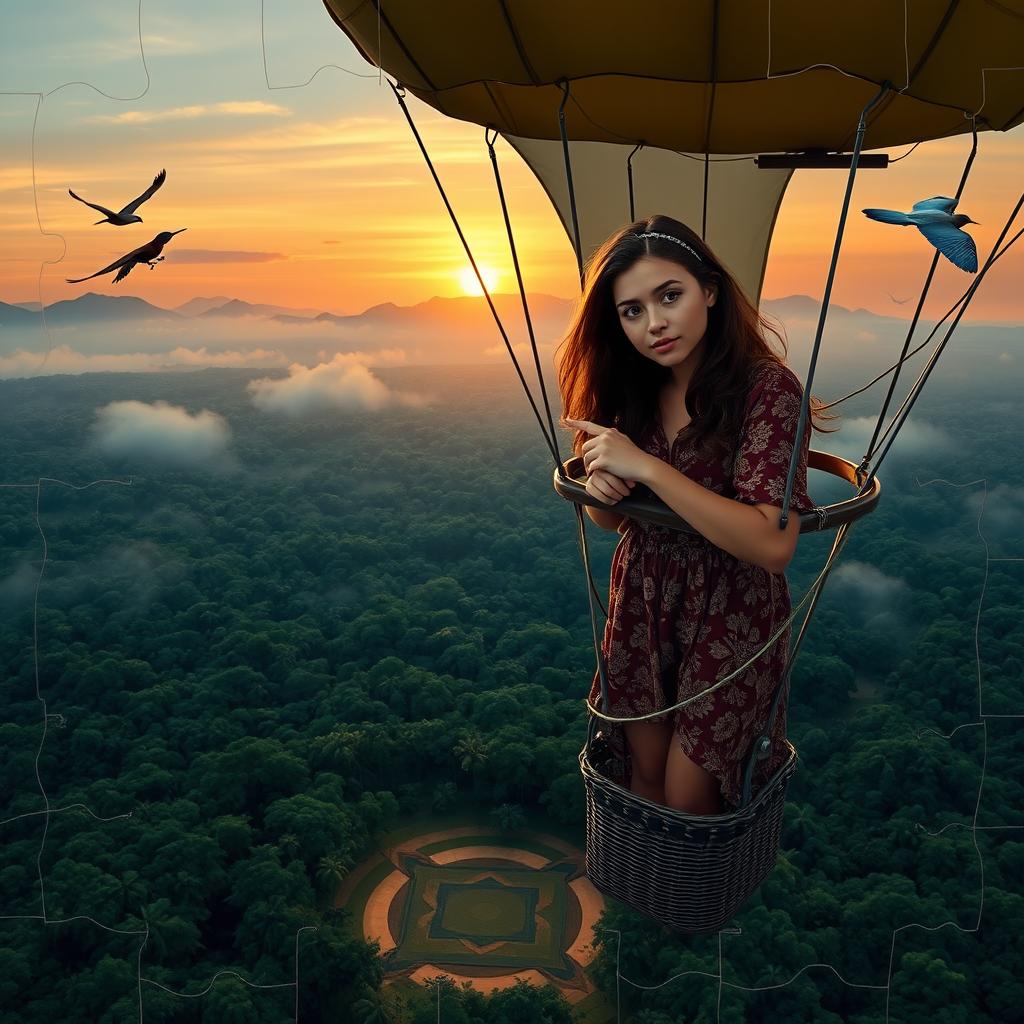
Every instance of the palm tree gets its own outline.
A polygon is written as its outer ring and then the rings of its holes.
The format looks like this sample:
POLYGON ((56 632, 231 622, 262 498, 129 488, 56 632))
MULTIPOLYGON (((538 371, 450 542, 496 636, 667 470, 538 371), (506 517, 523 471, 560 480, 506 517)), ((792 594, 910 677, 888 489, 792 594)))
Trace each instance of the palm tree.
POLYGON ((804 844, 807 838, 814 830, 814 813, 813 808, 810 804, 802 803, 789 803, 786 808, 786 815, 788 819, 786 828, 787 837, 795 840, 798 850, 802 850, 804 844))
POLYGON ((774 872, 776 879, 780 882, 784 882, 788 889, 792 889, 799 883, 802 877, 802 873, 794 863, 792 851, 780 849, 777 856, 774 872))
POLYGON ((367 736, 364 730, 345 726, 341 726, 319 741, 320 748, 324 756, 328 758, 333 767, 340 770, 344 777, 354 779, 362 789, 366 786, 366 767, 364 760, 367 736))
POLYGON ((479 733, 474 730, 464 735, 455 745, 453 752, 460 762, 461 770, 471 773, 474 785, 474 796, 479 796, 480 782, 479 770, 489 758, 489 743, 483 740, 479 733))
POLYGON ((138 872, 129 869, 119 880, 121 893, 121 910, 122 914, 130 912, 135 913, 144 901, 149 889, 148 884, 140 878, 138 872))
POLYGON ((166 899, 160 899, 154 903, 148 904, 140 908, 140 912, 148 931, 146 941, 146 955, 148 963, 160 962, 168 952, 167 942, 163 932, 159 927, 154 928, 150 922, 151 918, 155 921, 159 921, 168 913, 169 903, 166 899))
POLYGON ((433 808, 436 812, 443 812, 448 810, 451 806, 457 802, 458 797, 456 785, 448 780, 435 786, 430 801, 433 808))
POLYGON ((458 741, 453 749, 453 753, 460 759, 460 768, 465 771, 470 771, 487 760, 489 752, 489 746, 475 730, 467 733, 458 741))
POLYGON ((497 821, 501 833, 513 832, 523 828, 527 822, 520 804, 505 803, 491 812, 491 817, 497 821))
POLYGON ((373 990, 367 989, 367 995, 353 1004, 351 1008, 355 1024, 393 1024, 393 1019, 386 1006, 379 990, 373 990))
POLYGON ((348 875, 350 868, 344 859, 336 855, 328 855, 320 859, 317 874, 317 881, 329 895, 334 893, 348 875))
POLYGON ((293 859, 298 855, 300 848, 300 843, 298 838, 295 834, 287 833, 281 836, 278 842, 278 847, 283 855, 289 859, 293 859))

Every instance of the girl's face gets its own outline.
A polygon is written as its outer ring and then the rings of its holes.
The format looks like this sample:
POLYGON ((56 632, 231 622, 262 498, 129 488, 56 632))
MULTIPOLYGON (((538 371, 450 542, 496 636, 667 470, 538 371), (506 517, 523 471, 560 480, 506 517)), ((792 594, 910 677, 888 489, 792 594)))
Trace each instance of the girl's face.
POLYGON ((642 355, 664 366, 678 367, 685 363, 691 369, 701 359, 703 339, 707 328, 709 307, 715 303, 718 295, 713 287, 704 288, 683 265, 664 258, 645 256, 616 278, 613 284, 613 300, 620 323, 627 338, 642 355))

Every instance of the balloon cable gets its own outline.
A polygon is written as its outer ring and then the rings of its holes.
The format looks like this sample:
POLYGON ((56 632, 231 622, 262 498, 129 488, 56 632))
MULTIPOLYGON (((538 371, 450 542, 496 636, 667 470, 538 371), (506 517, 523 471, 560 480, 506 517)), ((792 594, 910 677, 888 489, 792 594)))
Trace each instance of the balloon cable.
POLYGON ((555 439, 555 451, 558 471, 561 479, 566 479, 557 446, 557 436, 547 393, 526 292, 499 169, 494 144, 499 133, 495 130, 485 129, 485 140, 492 166, 501 207, 528 334, 544 406, 550 430, 550 437, 555 439))
POLYGON ((643 147, 643 143, 638 143, 629 154, 627 158, 627 181, 629 197, 630 223, 635 222, 636 218, 635 205, 634 184, 632 162, 634 155, 643 147))
MULTIPOLYGON (((941 252, 935 248, 930 267, 905 339, 902 350, 875 425, 873 434, 861 464, 862 473, 873 457, 879 434, 890 404, 903 365, 934 277, 941 252)), ((959 202, 971 170, 977 151, 977 120, 972 118, 972 146, 964 168, 958 188, 954 198, 959 202)))
POLYGON ((404 114, 454 226, 479 283, 483 294, 510 356, 549 449, 553 457, 557 471, 564 476, 564 471, 561 460, 556 436, 549 436, 540 413, 512 347, 509 338, 453 209, 407 106, 404 99, 405 88, 388 81, 404 114))
POLYGON ((787 478, 778 529, 785 530, 789 517, 789 510, 804 433, 807 426, 810 396, 816 364, 826 319, 846 222, 869 112, 891 89, 891 83, 886 81, 861 111, 852 154, 850 169, 824 294, 822 302, 806 380, 787 478))
MULTIPOLYGON (((935 325, 921 344, 908 352, 905 358, 891 365, 862 386, 820 407, 821 412, 830 409, 866 391, 896 369, 900 364, 916 354, 928 344, 948 318, 956 312, 964 301, 971 297, 972 291, 969 287, 935 325)), ((984 269, 988 271, 1020 238, 1024 231, 1019 231, 995 254, 984 269)), ((888 430, 881 436, 887 436, 888 430)))
POLYGON ((573 233, 573 240, 580 280, 582 288, 584 276, 582 250, 570 155, 569 145, 565 121, 565 107, 570 95, 568 80, 563 79, 558 82, 563 91, 563 98, 559 107, 558 119, 564 159, 573 233))
MULTIPOLYGON (((879 457, 863 482, 862 490, 869 487, 877 471, 910 413, 949 339, 955 330, 987 273, 997 258, 996 252, 1024 204, 1024 193, 1022 193, 1002 230, 980 272, 968 291, 955 318, 919 375, 918 379, 910 392, 901 405, 887 431, 892 432, 879 457)), ((1012 244, 1024 232, 1023 228, 1008 244, 1012 244)))
MULTIPOLYGON (((537 366, 539 380, 551 429, 551 436, 546 430, 540 413, 478 267, 456 216, 404 99, 404 88, 388 81, 404 114, 479 282, 541 430, 555 461, 556 469, 563 480, 565 475, 540 366, 533 329, 503 191, 493 150, 493 141, 488 134, 487 139, 497 180, 499 195, 513 253, 513 259, 527 322, 527 326, 537 366)), ((574 502, 574 509, 579 521, 580 549, 589 586, 588 595, 595 646, 598 651, 598 660, 606 698, 607 688, 604 664, 596 634, 595 599, 607 619, 607 611, 601 602, 590 567, 582 507, 574 502)), ((574 211, 575 202, 570 189, 574 211)))
MULTIPOLYGON (((546 411, 553 436, 555 431, 539 358, 525 287, 523 281, 494 146, 498 134, 496 130, 487 129, 484 134, 491 161, 523 307, 526 323, 546 411)), ((580 503, 574 503, 573 507, 578 519, 578 544, 587 580, 587 589, 594 644, 597 653, 598 669, 601 680, 602 706, 606 706, 607 694, 607 679, 606 668, 597 634, 597 624, 594 609, 595 600, 606 620, 608 613, 601 599, 591 568, 585 526, 584 511, 580 503)), ((560 479, 565 479, 563 467, 559 464, 560 479)))

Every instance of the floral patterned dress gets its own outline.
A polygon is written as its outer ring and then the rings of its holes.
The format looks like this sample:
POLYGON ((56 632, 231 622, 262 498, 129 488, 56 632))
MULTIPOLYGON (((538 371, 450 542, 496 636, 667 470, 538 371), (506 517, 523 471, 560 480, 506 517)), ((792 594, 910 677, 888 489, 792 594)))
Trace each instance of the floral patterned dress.
MULTIPOLYGON (((627 518, 618 529, 623 533, 612 559, 607 622, 602 643, 609 687, 609 714, 626 717, 654 712, 705 690, 754 655, 792 611, 786 577, 740 560, 698 535, 627 518)), ((636 443, 708 489, 745 503, 782 505, 803 390, 798 378, 785 365, 768 363, 755 372, 736 449, 726 456, 701 454, 687 442, 669 442, 657 421, 636 443)), ((670 714, 683 753, 719 780, 723 798, 734 807, 741 798, 744 765, 754 739, 767 722, 774 691, 784 672, 792 627, 788 627, 769 650, 730 683, 670 714)), ((771 758, 759 764, 752 779, 754 794, 785 760, 787 694, 783 696, 776 717, 771 758)), ((793 515, 815 507, 806 490, 810 426, 805 431, 790 506, 793 515)), ((615 751, 626 752, 621 726, 601 723, 615 751)), ((600 678, 596 672, 590 694, 592 705, 601 709, 600 678)), ((665 715, 651 721, 671 720, 665 715)))

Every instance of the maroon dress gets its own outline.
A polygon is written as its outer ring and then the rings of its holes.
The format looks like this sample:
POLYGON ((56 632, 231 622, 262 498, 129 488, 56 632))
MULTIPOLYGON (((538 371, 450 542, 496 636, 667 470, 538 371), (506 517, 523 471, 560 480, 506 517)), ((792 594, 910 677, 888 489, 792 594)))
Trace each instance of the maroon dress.
MULTIPOLYGON (((609 714, 624 717, 655 712, 703 691, 753 656, 792 611, 786 577, 735 558, 703 537, 627 517, 619 528, 622 535, 612 559, 607 622, 602 643, 609 687, 609 714)), ((736 450, 716 457, 696 450, 687 442, 669 443, 657 421, 635 443, 708 489, 744 503, 782 505, 803 390, 798 378, 785 365, 770 363, 755 370, 736 450)), ((673 721, 675 737, 685 755, 718 779, 723 798, 734 807, 740 801, 744 764, 754 739, 767 722, 774 691, 784 671, 792 627, 788 627, 769 650, 730 683, 676 711, 649 721, 673 721)), ((777 709, 771 757, 754 771, 753 792, 785 761, 786 694, 777 709)), ((806 490, 810 428, 806 425, 790 506, 793 515, 815 507, 806 490)), ((621 726, 600 723, 614 750, 626 752, 621 726)), ((600 676, 596 672, 589 697, 600 710, 600 676)))

